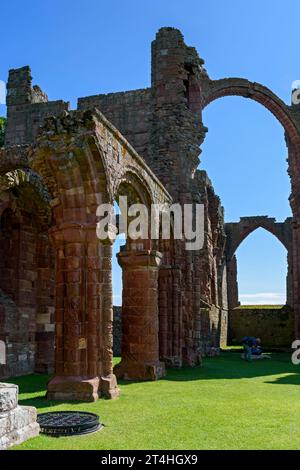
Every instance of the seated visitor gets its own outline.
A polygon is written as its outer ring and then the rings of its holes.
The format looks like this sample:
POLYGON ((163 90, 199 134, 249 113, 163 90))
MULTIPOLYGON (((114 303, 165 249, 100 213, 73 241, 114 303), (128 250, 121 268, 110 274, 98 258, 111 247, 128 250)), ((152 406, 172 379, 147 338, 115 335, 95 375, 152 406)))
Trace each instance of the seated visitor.
POLYGON ((262 354, 262 348, 259 344, 255 344, 257 345, 252 346, 251 351, 251 355, 253 355, 258 356, 262 354))
POLYGON ((261 347, 259 346, 261 342, 260 338, 250 337, 252 336, 247 336, 242 339, 242 342, 244 350, 244 357, 247 361, 251 361, 253 352, 252 351, 253 349, 256 350, 261 347))

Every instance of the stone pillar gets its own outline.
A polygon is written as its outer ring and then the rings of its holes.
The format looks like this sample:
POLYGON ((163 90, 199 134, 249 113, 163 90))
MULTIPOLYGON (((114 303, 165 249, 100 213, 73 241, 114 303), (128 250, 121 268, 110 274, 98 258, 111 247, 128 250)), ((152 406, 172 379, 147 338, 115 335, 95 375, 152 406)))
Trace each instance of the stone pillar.
POLYGON ((162 256, 160 252, 148 250, 138 251, 121 251, 118 255, 118 260, 123 270, 123 292, 122 315, 122 358, 121 363, 116 366, 114 370, 117 377, 121 377, 127 380, 155 380, 165 375, 165 364, 159 361, 159 339, 158 335, 159 331, 158 308, 158 271, 162 256))
POLYGON ((231 260, 227 262, 227 289, 228 309, 229 311, 238 306, 239 305, 238 294, 237 268, 237 262, 236 255, 234 255, 231 260))
POLYGON ((293 274, 294 276, 293 269, 293 251, 291 246, 288 251, 287 258, 288 269, 287 276, 287 285, 286 283, 287 291, 286 302, 292 309, 294 305, 294 291, 293 286, 294 288, 293 274))
POLYGON ((159 337, 160 357, 168 367, 182 367, 182 320, 181 316, 182 312, 180 308, 180 286, 181 272, 178 266, 164 265, 159 269, 159 337))
POLYGON ((227 274, 227 266, 225 260, 219 267, 218 275, 219 281, 219 288, 220 310, 220 348, 227 346, 228 328, 228 297, 227 274))
POLYGON ((299 279, 300 269, 300 224, 294 217, 293 226, 293 307, 295 319, 295 339, 300 339, 300 281, 299 279))
MULTIPOLYGON (((116 398, 120 393, 115 376, 113 373, 113 301, 112 278, 112 248, 110 244, 102 245, 98 243, 90 245, 90 250, 94 250, 100 247, 101 251, 101 274, 102 278, 101 299, 101 315, 100 319, 98 343, 99 347, 98 375, 100 379, 99 392, 107 398, 116 398)), ((90 290, 90 294, 97 292, 97 286, 91 278, 90 290)), ((93 302, 100 301, 100 297, 96 295, 93 302)), ((89 354, 93 354, 92 348, 89 354)))
POLYGON ((56 299, 55 322, 56 345, 55 354, 55 376, 48 382, 47 399, 96 401, 102 392, 111 398, 118 395, 118 391, 115 378, 112 373, 112 343, 109 348, 106 343, 112 338, 109 334, 104 347, 105 333, 112 321, 112 314, 111 309, 107 308, 107 288, 103 288, 107 282, 104 267, 103 247, 97 238, 94 225, 66 224, 50 229, 50 236, 56 248, 56 299), (107 366, 110 360, 110 368, 107 366))
POLYGON ((0 383, 0 450, 7 449, 13 445, 20 444, 26 440, 33 437, 38 436, 40 428, 36 420, 37 418, 37 413, 35 408, 33 407, 18 406, 18 386, 12 384, 0 383))

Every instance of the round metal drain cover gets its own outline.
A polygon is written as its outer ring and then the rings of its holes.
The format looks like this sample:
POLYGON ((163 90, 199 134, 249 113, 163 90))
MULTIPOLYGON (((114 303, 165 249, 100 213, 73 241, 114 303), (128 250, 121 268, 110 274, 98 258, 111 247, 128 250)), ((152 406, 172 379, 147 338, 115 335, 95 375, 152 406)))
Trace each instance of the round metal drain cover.
POLYGON ((38 414, 37 419, 40 426, 41 433, 53 436, 68 436, 91 433, 99 430, 102 426, 99 420, 99 416, 93 413, 83 412, 59 411, 61 412, 53 412, 38 414))

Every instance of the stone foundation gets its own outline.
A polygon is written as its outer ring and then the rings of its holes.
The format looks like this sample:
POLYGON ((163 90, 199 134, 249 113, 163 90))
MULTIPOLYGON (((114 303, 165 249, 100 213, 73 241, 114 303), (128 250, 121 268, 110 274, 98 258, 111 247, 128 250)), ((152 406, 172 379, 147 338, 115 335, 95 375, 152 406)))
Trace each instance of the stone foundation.
POLYGON ((148 380, 157 380, 166 375, 165 367, 164 363, 159 361, 156 363, 151 364, 147 364, 140 362, 123 359, 119 364, 115 366, 114 371, 117 377, 118 378, 122 378, 125 380, 141 380, 139 381, 148 380))
POLYGON ((98 394, 99 384, 99 378, 95 377, 91 378, 90 377, 66 376, 55 376, 48 382, 47 389, 47 399, 50 400, 69 401, 70 400, 93 402, 97 400, 99 396, 98 394))
POLYGON ((38 436, 40 428, 36 420, 37 416, 36 408, 32 407, 18 406, 18 386, 11 384, 0 383, 0 450, 7 449, 14 445, 19 444, 32 437, 38 436))

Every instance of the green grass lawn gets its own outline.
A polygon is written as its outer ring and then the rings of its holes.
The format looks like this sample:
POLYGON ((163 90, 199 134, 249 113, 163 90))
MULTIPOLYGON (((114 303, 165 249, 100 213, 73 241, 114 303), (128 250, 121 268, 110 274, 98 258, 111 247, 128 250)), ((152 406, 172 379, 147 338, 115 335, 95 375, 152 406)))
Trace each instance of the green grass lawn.
POLYGON ((135 449, 300 449, 300 366, 293 366, 287 354, 272 354, 272 360, 247 363, 241 360, 240 354, 227 352, 218 358, 205 359, 203 366, 192 369, 169 370, 166 378, 156 382, 132 383, 120 382, 122 396, 115 400, 101 400, 91 404, 47 402, 44 397, 47 377, 34 375, 11 380, 20 386, 20 404, 36 406, 40 412, 55 410, 84 410, 98 413, 105 427, 97 433, 78 437, 53 438, 40 435, 15 448, 20 449, 135 449))
POLYGON ((264 304, 254 305, 250 304, 248 305, 240 305, 235 309, 242 309, 259 310, 261 309, 264 310, 268 309, 273 310, 278 309, 282 309, 286 306, 282 305, 277 305, 273 304, 269 305, 262 305, 264 304))

